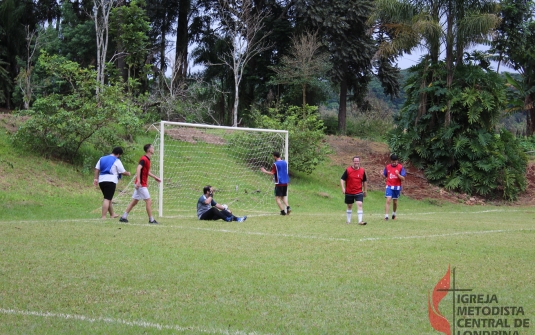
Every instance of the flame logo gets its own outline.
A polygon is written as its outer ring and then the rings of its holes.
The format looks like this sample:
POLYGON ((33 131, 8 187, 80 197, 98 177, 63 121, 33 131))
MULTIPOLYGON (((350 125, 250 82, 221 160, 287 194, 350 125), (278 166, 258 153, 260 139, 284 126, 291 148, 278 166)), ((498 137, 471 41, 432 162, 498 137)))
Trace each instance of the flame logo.
POLYGON ((445 275, 437 284, 433 290, 432 297, 432 305, 431 302, 431 298, 428 293, 428 310, 430 323, 432 327, 436 330, 441 332, 447 335, 451 335, 451 330, 449 322, 439 311, 438 306, 440 302, 447 294, 450 287, 450 266, 448 266, 448 269, 445 275))

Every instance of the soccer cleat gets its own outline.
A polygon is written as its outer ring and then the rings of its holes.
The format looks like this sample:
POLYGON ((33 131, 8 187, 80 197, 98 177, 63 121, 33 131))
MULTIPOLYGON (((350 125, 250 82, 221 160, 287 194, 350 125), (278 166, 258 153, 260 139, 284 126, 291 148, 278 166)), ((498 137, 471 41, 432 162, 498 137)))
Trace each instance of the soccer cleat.
POLYGON ((290 206, 287 206, 287 214, 288 216, 291 212, 291 210, 290 206))
POLYGON ((389 218, 387 217, 386 216, 384 220, 387 221, 388 221, 389 218))
POLYGON ((128 219, 122 217, 118 220, 121 222, 128 223, 129 222, 128 219))
POLYGON ((360 225, 365 225, 368 223, 363 221, 358 223, 360 225))
POLYGON ((157 224, 159 223, 155 220, 150 221, 149 219, 149 224, 157 224))
POLYGON ((283 210, 281 210, 280 215, 287 215, 285 211, 283 210))
POLYGON ((225 218, 226 223, 227 222, 231 222, 233 218, 232 216, 225 218))
POLYGON ((396 220, 396 215, 392 215, 392 220, 396 220))
POLYGON ((237 218, 237 220, 235 221, 240 222, 244 222, 246 220, 247 216, 242 217, 237 218))

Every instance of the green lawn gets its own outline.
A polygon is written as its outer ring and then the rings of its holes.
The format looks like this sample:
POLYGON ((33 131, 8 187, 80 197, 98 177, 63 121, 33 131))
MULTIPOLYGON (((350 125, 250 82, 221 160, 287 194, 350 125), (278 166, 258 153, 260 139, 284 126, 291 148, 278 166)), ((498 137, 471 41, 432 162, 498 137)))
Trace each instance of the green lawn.
POLYGON ((193 199, 190 211, 178 217, 158 218, 160 225, 148 225, 143 209, 126 224, 98 219, 101 193, 91 185, 92 176, 79 174, 73 167, 39 159, 0 147, 1 184, 0 233, 0 334, 442 334, 432 328, 429 321, 428 298, 449 267, 456 269, 450 286, 473 291, 449 292, 438 306, 457 335, 492 335, 491 331, 509 331, 501 334, 534 334, 535 310, 535 247, 535 210, 526 207, 504 206, 470 206, 401 198, 397 221, 383 221, 384 201, 382 190, 371 191, 364 204, 366 226, 345 225, 345 207, 339 188, 339 179, 344 167, 324 165, 311 176, 295 175, 290 188, 291 216, 280 216, 273 199, 272 210, 261 213, 234 208, 238 215, 249 215, 245 223, 207 222, 196 220, 193 199), (490 303, 456 303, 456 307, 522 307, 523 315, 459 316, 453 312, 454 295, 495 295, 497 300, 490 303), (511 328, 467 328, 465 319, 507 319, 511 328), (512 326, 515 319, 529 319, 529 328, 512 326))

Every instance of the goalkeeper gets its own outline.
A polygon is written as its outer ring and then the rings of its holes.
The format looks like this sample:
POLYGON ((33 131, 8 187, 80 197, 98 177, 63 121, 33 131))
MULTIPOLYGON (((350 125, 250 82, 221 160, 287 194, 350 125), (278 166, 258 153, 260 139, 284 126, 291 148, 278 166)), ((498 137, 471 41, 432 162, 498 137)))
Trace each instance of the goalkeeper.
POLYGON ((239 217, 234 216, 225 204, 221 205, 216 202, 213 198, 214 191, 212 186, 208 185, 203 188, 203 195, 198 199, 197 206, 197 215, 200 220, 216 220, 221 219, 225 221, 229 222, 233 221, 242 222, 246 220, 247 216, 239 217))

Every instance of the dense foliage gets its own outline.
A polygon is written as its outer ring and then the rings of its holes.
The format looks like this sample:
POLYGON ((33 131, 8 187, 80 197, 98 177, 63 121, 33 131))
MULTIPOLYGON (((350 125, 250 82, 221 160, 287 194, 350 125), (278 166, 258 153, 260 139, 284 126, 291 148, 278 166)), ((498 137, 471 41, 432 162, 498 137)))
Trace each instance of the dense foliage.
POLYGON ((40 65, 45 69, 48 75, 47 80, 50 84, 50 90, 36 100, 31 110, 22 111, 21 114, 29 117, 28 121, 23 124, 14 136, 14 142, 33 151, 42 153, 46 156, 53 156, 63 158, 72 162, 85 160, 80 155, 80 151, 83 145, 89 144, 99 152, 104 153, 109 152, 112 147, 120 145, 125 146, 125 141, 130 134, 134 134, 140 130, 139 110, 125 91, 125 87, 120 83, 112 83, 101 88, 101 92, 97 97, 94 93, 96 73, 92 70, 80 68, 78 64, 56 55, 51 56, 43 52, 39 60, 40 65), (60 93, 55 91, 55 87, 64 87, 64 91, 60 93))
POLYGON ((317 107, 308 105, 303 107, 291 106, 278 106, 269 110, 269 115, 264 115, 256 114, 255 127, 270 129, 284 129, 289 131, 289 166, 291 171, 301 171, 310 174, 319 164, 325 160, 329 150, 324 140, 325 139, 323 122, 319 117, 317 107))
POLYGON ((394 152, 398 153, 402 159, 421 169, 429 180, 450 189, 458 190, 470 194, 489 196, 497 189, 507 200, 514 200, 526 187, 525 171, 527 159, 516 139, 506 130, 495 131, 495 126, 506 103, 504 81, 495 73, 471 64, 457 66, 457 74, 449 91, 446 86, 446 73, 445 64, 441 63, 429 68, 422 64, 411 69, 412 74, 407 83, 407 101, 395 122, 397 127, 392 131, 389 142, 394 152), (421 95, 426 94, 428 100, 433 102, 426 111, 421 105, 421 95), (449 103, 451 119, 449 124, 445 125, 445 113, 449 103), (432 81, 426 86, 421 85, 422 81, 428 78, 431 73, 432 81))

